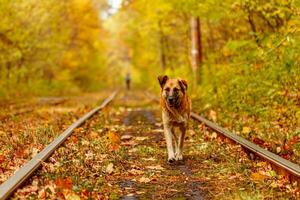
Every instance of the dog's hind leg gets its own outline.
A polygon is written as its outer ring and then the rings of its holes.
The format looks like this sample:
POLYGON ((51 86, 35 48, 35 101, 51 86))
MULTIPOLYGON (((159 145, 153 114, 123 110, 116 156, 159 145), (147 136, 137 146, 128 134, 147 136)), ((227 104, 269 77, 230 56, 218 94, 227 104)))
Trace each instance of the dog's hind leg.
POLYGON ((171 128, 167 125, 164 125, 164 133, 166 141, 167 148, 168 154, 168 162, 173 163, 171 162, 175 161, 175 156, 172 140, 172 132, 171 128))
POLYGON ((178 143, 176 151, 176 160, 183 160, 183 156, 182 154, 184 139, 186 131, 186 126, 181 126, 180 129, 180 131, 178 139, 178 143))

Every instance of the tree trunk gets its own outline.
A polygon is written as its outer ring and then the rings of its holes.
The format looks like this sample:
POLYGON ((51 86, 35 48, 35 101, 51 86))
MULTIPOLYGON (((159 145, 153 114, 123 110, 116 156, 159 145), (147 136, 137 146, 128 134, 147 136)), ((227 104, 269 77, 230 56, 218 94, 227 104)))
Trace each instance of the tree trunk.
POLYGON ((191 61, 194 78, 194 82, 196 83, 200 81, 200 73, 199 75, 200 70, 200 66, 202 63, 202 52, 201 33, 200 21, 199 17, 192 17, 190 22, 191 30, 191 61))
POLYGON ((163 72, 164 71, 165 71, 166 66, 166 62, 165 47, 165 37, 163 33, 161 22, 160 20, 159 22, 159 42, 160 62, 160 66, 163 72))

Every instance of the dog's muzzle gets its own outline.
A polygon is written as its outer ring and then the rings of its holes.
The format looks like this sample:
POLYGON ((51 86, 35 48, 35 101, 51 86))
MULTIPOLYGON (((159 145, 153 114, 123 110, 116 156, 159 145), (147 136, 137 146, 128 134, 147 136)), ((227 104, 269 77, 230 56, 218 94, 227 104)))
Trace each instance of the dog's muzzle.
POLYGON ((178 103, 178 99, 175 97, 169 97, 168 96, 167 101, 170 107, 175 107, 178 103))

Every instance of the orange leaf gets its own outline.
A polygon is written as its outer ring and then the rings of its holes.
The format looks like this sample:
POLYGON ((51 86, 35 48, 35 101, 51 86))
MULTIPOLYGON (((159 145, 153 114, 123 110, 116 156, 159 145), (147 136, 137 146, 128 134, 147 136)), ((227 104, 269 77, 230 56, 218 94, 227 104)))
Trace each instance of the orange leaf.
POLYGON ((107 139, 111 142, 110 148, 112 149, 110 150, 118 150, 120 147, 120 141, 121 143, 120 137, 117 133, 113 132, 109 132, 107 135, 107 139))
POLYGON ((56 179, 55 183, 58 188, 71 189, 73 184, 72 185, 72 181, 71 178, 67 178, 63 179, 61 178, 57 178, 59 179, 56 179))
POLYGON ((5 162, 5 156, 4 155, 0 155, 0 165, 4 160, 5 162))
POLYGON ((18 148, 15 153, 15 157, 18 158, 24 158, 26 155, 26 153, 24 149, 20 148, 18 148))
POLYGON ((86 199, 88 199, 89 195, 89 191, 88 191, 84 189, 80 191, 80 196, 86 199))
POLYGON ((289 140, 288 145, 291 146, 299 142, 300 138, 297 136, 293 137, 293 138, 289 140))
POLYGON ((109 138, 112 143, 120 143, 120 138, 118 134, 114 132, 109 132, 108 135, 109 138))

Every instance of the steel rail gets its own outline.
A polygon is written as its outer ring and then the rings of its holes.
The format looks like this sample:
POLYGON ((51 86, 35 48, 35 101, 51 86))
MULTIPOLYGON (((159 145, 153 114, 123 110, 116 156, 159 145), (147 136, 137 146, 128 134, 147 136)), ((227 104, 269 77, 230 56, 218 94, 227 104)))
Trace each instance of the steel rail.
MULTIPOLYGON (((208 127, 213 130, 227 138, 228 138, 238 144, 239 144, 246 149, 265 160, 274 165, 285 170, 292 175, 297 178, 298 182, 300 178, 300 166, 277 155, 241 137, 219 126, 203 117, 196 114, 196 113, 192 112, 190 117, 197 121, 203 123, 208 127)), ((158 98, 148 93, 146 95, 152 98, 153 101, 158 102, 159 102, 158 98)))
POLYGON ((109 97, 105 99, 101 105, 97 107, 90 111, 80 118, 69 127, 60 135, 52 142, 47 146, 39 153, 28 162, 11 176, 10 178, 0 185, 0 200, 3 200, 9 197, 26 179, 30 177, 33 173, 41 164, 43 162, 69 137, 72 133, 74 129, 78 127, 82 124, 88 119, 99 111, 103 109, 105 107, 113 100, 117 93, 117 91, 114 91, 109 97))
POLYGON ((248 150, 254 153, 260 157, 275 165, 284 169, 291 174, 298 178, 300 178, 300 166, 285 159, 249 141, 227 130, 200 116, 192 112, 191 117, 195 120, 203 123, 208 127, 213 130, 239 144, 248 150))

